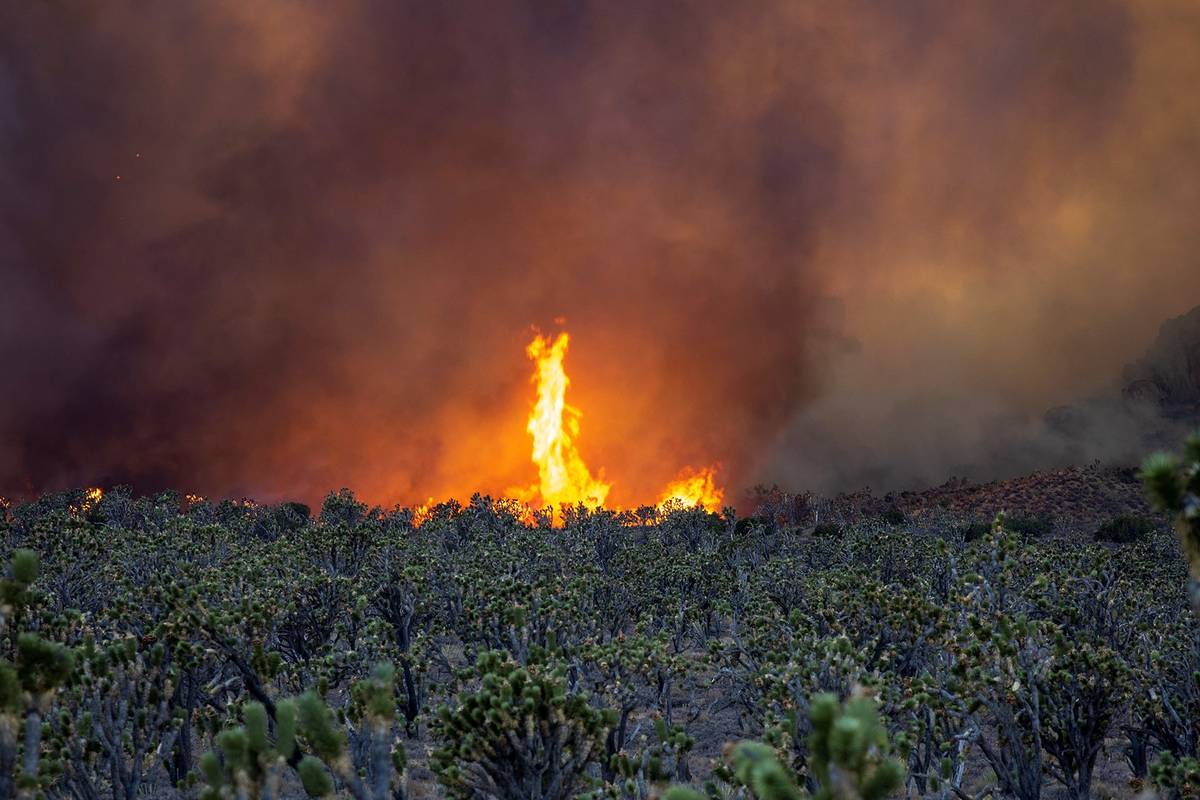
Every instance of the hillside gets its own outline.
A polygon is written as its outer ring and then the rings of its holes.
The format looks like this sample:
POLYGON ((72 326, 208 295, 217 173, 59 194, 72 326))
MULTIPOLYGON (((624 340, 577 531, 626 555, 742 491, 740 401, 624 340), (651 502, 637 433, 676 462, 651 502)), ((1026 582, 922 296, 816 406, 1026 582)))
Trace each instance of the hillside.
POLYGON ((1049 518, 1062 527, 1072 528, 1094 524, 1122 513, 1150 514, 1150 510, 1134 469, 1093 465, 1038 472, 1009 479, 980 483, 952 480, 940 486, 918 492, 905 492, 889 495, 883 499, 884 507, 894 505, 917 520, 938 514, 947 514, 955 518, 990 519, 1002 511, 1016 515, 1049 518))

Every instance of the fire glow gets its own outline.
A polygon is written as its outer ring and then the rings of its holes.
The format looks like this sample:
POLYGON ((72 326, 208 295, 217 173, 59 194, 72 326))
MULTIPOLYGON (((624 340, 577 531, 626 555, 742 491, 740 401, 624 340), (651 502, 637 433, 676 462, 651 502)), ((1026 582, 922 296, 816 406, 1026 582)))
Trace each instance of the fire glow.
MULTIPOLYGON (((529 415, 526 429, 532 439, 532 461, 538 466, 539 480, 533 487, 513 489, 510 493, 517 499, 541 507, 583 505, 590 508, 602 507, 612 487, 601 470, 594 476, 576 447, 582 411, 566 403, 566 392, 570 382, 563 365, 569 344, 569 334, 563 332, 553 338, 537 334, 526 350, 528 357, 537 365, 532 379, 537 388, 536 399, 529 415)), ((715 483, 716 466, 709 466, 699 470, 687 467, 660 493, 656 505, 661 508, 699 506, 711 511, 720 511, 724 493, 715 483)))
MULTIPOLYGON (((576 444, 580 434, 581 410, 567 403, 566 396, 570 383, 564 364, 570 341, 566 331, 552 337, 537 333, 525 350, 535 367, 531 380, 537 390, 524 427, 532 442, 530 457, 537 470, 537 480, 533 485, 511 488, 504 494, 532 509, 558 511, 580 505, 592 509, 604 506, 613 486, 602 469, 592 473, 576 444)), ((724 490, 716 481, 718 464, 698 468, 686 465, 657 495, 652 507, 663 510, 699 507, 711 512, 720 512, 724 498, 724 490)), ((104 497, 103 489, 93 487, 85 490, 79 503, 70 506, 70 512, 75 515, 87 513, 98 505, 104 497)), ((411 508, 413 523, 418 526, 431 517, 435 504, 433 496, 411 508)), ((203 495, 189 493, 184 496, 184 507, 190 507, 207 501, 203 495)), ((244 499, 236 503, 247 509, 257 507, 253 501, 244 499)), ((10 502, 0 496, 0 511, 8 508, 10 502)), ((607 506, 620 512, 621 507, 607 506)))
POLYGON ((76 516, 90 512, 95 507, 103 500, 104 494, 103 490, 98 487, 91 487, 84 490, 82 499, 78 505, 72 504, 68 506, 68 511, 71 515, 76 516))

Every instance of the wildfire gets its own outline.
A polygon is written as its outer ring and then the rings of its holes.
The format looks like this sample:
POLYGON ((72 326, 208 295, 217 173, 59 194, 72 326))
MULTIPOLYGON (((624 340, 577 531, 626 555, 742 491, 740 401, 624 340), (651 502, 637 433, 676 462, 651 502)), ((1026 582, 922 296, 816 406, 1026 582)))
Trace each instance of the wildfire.
MULTIPOLYGON (((612 485, 605 481, 602 473, 593 476, 579 452, 575 443, 580 431, 581 411, 565 402, 566 391, 570 383, 563 364, 569 344, 569 335, 564 331, 554 338, 537 334, 527 348, 527 355, 537 365, 532 381, 537 385, 536 399, 529 415, 526 429, 532 439, 532 461, 538 466, 539 482, 531 488, 511 490, 516 499, 539 504, 543 507, 581 504, 593 508, 603 505, 612 485)), ((720 511, 724 493, 715 483, 715 466, 696 470, 689 467, 680 473, 661 493, 658 506, 663 508, 700 506, 711 511, 720 511)))
POLYGON ((78 506, 71 504, 68 507, 68 512, 73 515, 77 515, 88 512, 96 506, 103 498, 103 489, 96 487, 85 489, 83 497, 78 506))
POLYGON ((426 503, 417 506, 413 509, 412 518, 412 524, 414 528, 421 527, 431 516, 431 510, 434 504, 432 496, 427 499, 426 503))
POLYGON ((710 511, 716 511, 721 508, 725 492, 715 484, 715 468, 707 467, 700 470, 694 470, 689 467, 684 469, 678 477, 669 484, 660 497, 657 506, 662 507, 680 506, 690 508, 699 505, 710 511))
POLYGON ((543 504, 556 506, 583 504, 589 507, 602 506, 612 486, 598 477, 593 477, 578 451, 574 441, 579 435, 580 411, 564 402, 569 381, 562 363, 569 344, 569 335, 564 332, 552 341, 549 337, 537 335, 527 348, 527 354, 537 367, 533 380, 537 383, 537 399, 528 419, 527 429, 533 440, 532 460, 538 465, 539 481, 535 491, 543 504))

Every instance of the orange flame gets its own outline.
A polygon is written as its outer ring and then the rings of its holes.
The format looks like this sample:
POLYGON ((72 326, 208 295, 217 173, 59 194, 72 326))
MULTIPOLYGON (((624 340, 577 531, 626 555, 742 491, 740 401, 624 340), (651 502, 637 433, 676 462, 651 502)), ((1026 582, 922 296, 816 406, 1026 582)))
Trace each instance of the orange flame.
POLYGON ((699 506, 709 511, 716 512, 721 510, 725 492, 715 484, 715 467, 710 466, 699 470, 687 467, 668 485, 661 495, 657 505, 661 508, 681 507, 688 508, 699 506))
POLYGON ((432 515, 431 510, 434 504, 432 495, 430 496, 425 503, 417 506, 412 509, 412 519, 411 523, 414 528, 418 528, 431 518, 432 515))
POLYGON ((103 490, 98 487, 92 487, 85 490, 83 499, 80 505, 80 511, 86 513, 90 511, 102 501, 103 497, 103 490))
MULTIPOLYGON (((539 468, 539 482, 531 488, 510 490, 513 497, 540 507, 582 504, 592 508, 602 506, 609 493, 612 484, 605 481, 601 472, 594 478, 575 445, 580 429, 581 411, 565 402, 565 395, 570 383, 563 364, 569 344, 569 335, 564 332, 553 338, 537 334, 527 348, 527 356, 537 364, 532 381, 537 385, 537 395, 529 415, 526 429, 532 438, 532 460, 539 468)), ((725 492, 716 484, 716 465, 697 470, 690 467, 683 470, 661 493, 657 506, 664 509, 701 507, 710 511, 720 511, 725 492)))
POLYGON ((96 487, 92 487, 84 490, 84 494, 79 506, 72 504, 68 505, 68 513, 75 515, 88 512, 96 506, 103 498, 103 489, 96 487))
POLYGON ((575 441, 579 434, 580 411, 564 402, 569 382, 563 364, 569 341, 569 335, 564 332, 552 341, 549 337, 537 335, 527 348, 527 355, 538 365, 533 379, 537 386, 537 399, 530 413, 526 429, 533 439, 532 459, 539 469, 539 484, 529 490, 515 492, 520 500, 540 499, 542 505, 573 505, 581 503, 589 507, 597 507, 604 503, 611 486, 599 477, 593 477, 578 451, 575 441))

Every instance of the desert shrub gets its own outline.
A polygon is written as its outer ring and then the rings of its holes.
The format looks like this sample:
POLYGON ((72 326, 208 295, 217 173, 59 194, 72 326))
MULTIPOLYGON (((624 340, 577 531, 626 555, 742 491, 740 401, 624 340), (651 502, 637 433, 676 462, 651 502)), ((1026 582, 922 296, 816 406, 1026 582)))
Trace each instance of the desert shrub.
POLYGON ((1006 529, 1025 538, 1034 539, 1043 538, 1050 535, 1054 529, 1053 521, 1045 517, 1023 516, 1007 516, 1004 522, 1006 529))
POLYGON ((958 527, 958 533, 964 542, 968 542, 979 541, 990 534, 992 527, 992 523, 985 521, 977 521, 958 527))
POLYGON ((881 800, 901 786, 904 773, 900 762, 891 757, 889 738, 886 730, 881 723, 875 703, 867 697, 854 697, 842 705, 832 695, 822 695, 813 700, 811 710, 813 733, 809 736, 813 771, 820 788, 814 795, 814 800, 829 800, 833 798, 850 797, 862 800, 881 800))
POLYGON ((842 524, 830 522, 831 523, 821 523, 815 526, 812 532, 813 536, 819 538, 827 538, 836 539, 842 537, 844 530, 842 524))
MULTIPOLYGON (((688 660, 673 651, 670 635, 664 630, 653 638, 638 634, 601 643, 585 642, 574 649, 583 685, 591 687, 595 704, 614 710, 614 720, 605 737, 603 776, 609 780, 615 779, 617 770, 613 759, 629 748, 635 718, 654 715, 660 745, 668 745, 666 755, 677 755, 681 731, 672 734, 668 729, 674 719, 674 689, 688 679, 688 660)), ((676 772, 668 776, 681 780, 687 777, 687 761, 676 759, 676 772)))
POLYGON ((1123 514, 1109 520, 1098 527, 1094 534, 1094 541, 1122 544, 1132 543, 1141 539, 1148 534, 1155 530, 1156 526, 1153 520, 1141 516, 1129 514, 1123 514))
POLYGON ((885 525, 894 526, 901 526, 907 523, 908 519, 906 514, 896 506, 891 506, 881 513, 881 520, 885 525))

